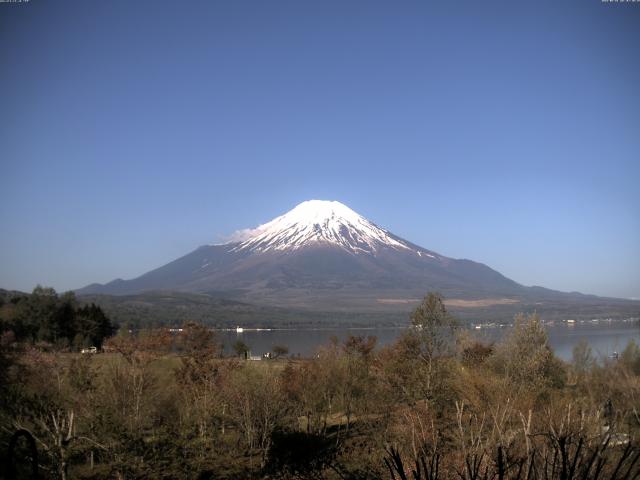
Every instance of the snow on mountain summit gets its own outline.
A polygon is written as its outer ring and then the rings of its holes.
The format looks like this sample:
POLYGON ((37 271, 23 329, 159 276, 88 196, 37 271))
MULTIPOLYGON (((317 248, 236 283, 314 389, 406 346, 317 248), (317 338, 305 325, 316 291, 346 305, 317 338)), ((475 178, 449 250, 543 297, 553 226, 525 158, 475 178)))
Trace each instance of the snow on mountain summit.
POLYGON ((324 244, 335 245, 354 253, 374 253, 380 248, 406 249, 411 250, 409 246, 338 201, 309 200, 301 203, 285 214, 254 229, 242 231, 244 238, 233 250, 238 251, 247 250, 259 252, 296 250, 303 247, 315 244, 324 244))

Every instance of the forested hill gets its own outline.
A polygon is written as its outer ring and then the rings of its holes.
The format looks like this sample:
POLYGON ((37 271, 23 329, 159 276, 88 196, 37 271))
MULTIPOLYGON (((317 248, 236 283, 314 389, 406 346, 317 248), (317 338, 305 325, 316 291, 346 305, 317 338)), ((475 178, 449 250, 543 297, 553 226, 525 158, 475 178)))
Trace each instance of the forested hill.
MULTIPOLYGON (((136 328, 152 326, 179 326, 185 321, 195 321, 214 327, 224 328, 242 326, 271 328, 305 326, 339 327, 344 326, 394 326, 407 325, 410 313, 418 304, 422 296, 398 305, 376 304, 376 308, 330 310, 333 305, 327 304, 326 309, 298 306, 279 307, 239 301, 220 294, 197 294, 184 292, 152 291, 133 295, 82 295, 77 297, 81 302, 98 304, 109 317, 118 323, 136 328)), ((596 297, 585 297, 588 301, 573 303, 549 299, 543 304, 534 301, 508 302, 487 302, 461 301, 445 299, 448 309, 461 323, 490 322, 511 322, 514 316, 521 312, 530 313, 537 312, 545 320, 608 318, 627 318, 640 316, 640 302, 618 301, 596 297)))
POLYGON ((114 296, 110 295, 84 295, 78 297, 81 301, 100 305, 109 317, 121 324, 126 324, 134 328, 165 326, 179 326, 186 321, 195 321, 212 327, 227 328, 239 325, 245 326, 274 328, 281 327, 321 325, 325 327, 330 326, 366 326, 388 324, 406 325, 408 321, 408 313, 393 313, 329 312, 256 305, 228 299, 214 295, 173 292, 153 291, 135 295, 114 296))

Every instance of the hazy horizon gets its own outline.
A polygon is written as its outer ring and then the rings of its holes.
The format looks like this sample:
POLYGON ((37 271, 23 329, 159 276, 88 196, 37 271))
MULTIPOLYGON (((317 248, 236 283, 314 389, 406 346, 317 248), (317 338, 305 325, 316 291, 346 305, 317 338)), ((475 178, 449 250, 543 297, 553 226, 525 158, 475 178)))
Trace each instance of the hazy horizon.
POLYGON ((219 242, 236 231, 265 223, 309 199, 337 200, 400 237, 446 256, 480 261, 521 284, 621 298, 640 298, 640 56, 640 9, 637 4, 575 1, 520 4, 493 1, 444 3, 328 2, 200 2, 159 4, 147 2, 32 2, 0 5, 0 60, 5 88, 0 89, 0 225, 0 288, 30 291, 38 283, 62 291, 140 275, 206 244, 219 242))

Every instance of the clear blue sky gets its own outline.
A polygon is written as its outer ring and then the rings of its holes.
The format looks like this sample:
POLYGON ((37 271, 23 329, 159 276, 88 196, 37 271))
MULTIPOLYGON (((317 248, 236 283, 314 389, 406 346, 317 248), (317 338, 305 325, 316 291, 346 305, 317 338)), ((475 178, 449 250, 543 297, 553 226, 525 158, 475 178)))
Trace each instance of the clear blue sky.
POLYGON ((480 260, 522 284, 624 297, 640 296, 640 4, 603 3, 599 0, 407 2, 347 1, 140 1, 78 2, 32 0, 23 4, 0 3, 0 287, 31 290, 37 282, 63 290, 140 274, 236 230, 260 224, 310 198, 338 200, 400 236, 446 255, 480 260))

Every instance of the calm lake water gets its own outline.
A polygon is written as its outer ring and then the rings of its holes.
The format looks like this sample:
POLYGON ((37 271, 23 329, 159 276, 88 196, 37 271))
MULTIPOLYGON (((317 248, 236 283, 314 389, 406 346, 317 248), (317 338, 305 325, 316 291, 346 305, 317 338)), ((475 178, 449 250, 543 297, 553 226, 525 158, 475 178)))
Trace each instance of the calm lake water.
MULTIPOLYGON (((318 347, 329 342, 335 335, 341 342, 350 335, 377 336, 379 346, 391 343, 406 329, 399 327, 373 328, 284 329, 264 330, 245 330, 241 333, 234 331, 221 331, 217 332, 223 342, 226 352, 230 353, 232 344, 240 339, 251 348, 252 355, 261 355, 272 350, 275 345, 287 345, 290 355, 312 356, 318 347)), ((601 321, 597 323, 587 322, 570 325, 562 322, 546 326, 550 343, 557 356, 565 360, 571 360, 573 347, 583 338, 587 340, 596 356, 607 356, 623 350, 631 339, 640 344, 640 324, 636 321, 601 321)), ((480 339, 487 341, 499 340, 511 327, 494 327, 470 328, 472 333, 480 339)))

